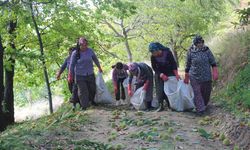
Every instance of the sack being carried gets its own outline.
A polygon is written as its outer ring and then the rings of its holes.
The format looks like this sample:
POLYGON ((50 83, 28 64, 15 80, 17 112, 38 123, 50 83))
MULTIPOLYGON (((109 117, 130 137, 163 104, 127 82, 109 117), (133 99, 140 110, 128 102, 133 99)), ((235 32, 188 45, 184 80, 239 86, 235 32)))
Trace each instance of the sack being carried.
POLYGON ((98 73, 96 79, 96 93, 94 101, 97 103, 107 104, 111 104, 112 102, 112 97, 106 86, 103 78, 102 73, 98 73))
POLYGON ((168 80, 164 82, 164 91, 168 98, 170 105, 171 108, 177 111, 182 111, 192 109, 195 107, 194 104, 193 99, 194 97, 193 90, 190 84, 185 84, 182 80, 176 81, 178 80, 174 77, 169 77, 169 79, 168 80))
POLYGON ((131 104, 133 105, 136 110, 145 110, 146 108, 145 103, 144 105, 144 100, 146 96, 146 92, 142 89, 144 88, 142 87, 138 89, 137 89, 133 95, 130 100, 131 104))

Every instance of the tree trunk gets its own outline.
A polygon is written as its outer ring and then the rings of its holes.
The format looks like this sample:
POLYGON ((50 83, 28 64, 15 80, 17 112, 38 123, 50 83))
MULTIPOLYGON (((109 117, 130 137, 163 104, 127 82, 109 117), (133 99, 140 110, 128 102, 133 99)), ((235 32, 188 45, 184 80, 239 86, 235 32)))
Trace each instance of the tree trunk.
POLYGON ((4 99, 4 106, 7 111, 5 113, 4 111, 5 117, 5 121, 7 125, 14 123, 14 94, 13 90, 14 76, 14 70, 15 60, 11 57, 8 61, 10 64, 11 62, 10 68, 5 69, 5 82, 4 99))
POLYGON ((0 34, 0 123, 1 121, 0 126, 0 131, 3 131, 4 130, 6 126, 5 127, 5 122, 3 113, 3 109, 2 105, 4 93, 3 78, 4 78, 3 73, 3 58, 4 48, 2 44, 2 39, 0 34))
POLYGON ((125 45, 128 56, 129 63, 130 62, 134 61, 133 60, 131 51, 129 45, 128 40, 125 36, 125 45))
MULTIPOLYGON (((4 114, 6 125, 10 125, 10 124, 14 123, 14 95, 13 88, 14 78, 14 74, 15 60, 13 56, 12 56, 7 60, 9 64, 10 62, 10 67, 6 68, 5 69, 5 82, 4 99, 4 105, 6 112, 4 112, 4 114)), ((12 20, 9 23, 9 29, 8 31, 11 36, 14 37, 15 37, 15 31, 17 26, 17 22, 12 20)), ((13 50, 17 50, 16 49, 14 41, 14 38, 12 38, 10 41, 10 46, 13 50)))
POLYGON ((128 55, 128 58, 129 62, 132 62, 133 60, 131 51, 128 40, 128 36, 125 28, 123 24, 123 20, 121 20, 121 24, 122 32, 124 37, 126 50, 128 55))
POLYGON ((177 50, 176 41, 172 38, 171 40, 170 38, 170 43, 172 52, 175 60, 177 64, 177 67, 179 67, 179 63, 177 51, 175 50, 177 50))
POLYGON ((30 4, 31 13, 32 17, 32 20, 34 24, 37 36, 39 42, 41 57, 41 59, 43 67, 44 75, 47 88, 48 92, 49 102, 50 111, 51 115, 53 113, 52 98, 51 90, 48 76, 46 65, 45 59, 44 55, 43 44, 40 32, 39 31, 35 18, 33 10, 33 6, 34 5, 30 4))

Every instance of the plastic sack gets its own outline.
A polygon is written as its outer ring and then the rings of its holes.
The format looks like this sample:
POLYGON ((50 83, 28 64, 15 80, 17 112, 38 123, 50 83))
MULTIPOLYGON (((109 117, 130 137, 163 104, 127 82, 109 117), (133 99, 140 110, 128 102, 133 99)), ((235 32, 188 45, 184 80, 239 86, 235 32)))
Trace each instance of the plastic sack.
POLYGON ((97 103, 108 104, 112 103, 112 97, 106 86, 103 78, 102 73, 98 73, 96 79, 96 93, 94 101, 97 103))
POLYGON ((136 110, 145 110, 146 108, 144 101, 145 97, 146 97, 146 93, 143 89, 143 87, 142 87, 138 89, 137 89, 133 95, 130 100, 131 104, 133 105, 136 110))
MULTIPOLYGON (((128 88, 127 90, 129 82, 129 77, 128 77, 123 81, 123 85, 125 90, 126 99, 124 100, 127 102, 129 102, 129 98, 130 100, 128 93, 128 88)), ((136 86, 135 85, 136 80, 133 76, 132 83, 132 91, 134 91, 136 86)))
POLYGON ((186 85, 182 80, 176 81, 178 80, 174 77, 169 77, 169 79, 168 80, 164 82, 164 91, 168 98, 170 105, 171 108, 177 111, 182 111, 195 108, 194 107, 194 105, 193 98, 194 96, 192 88, 190 85, 186 85))
POLYGON ((154 97, 152 101, 151 102, 151 106, 155 108, 158 108, 159 106, 159 101, 154 97))

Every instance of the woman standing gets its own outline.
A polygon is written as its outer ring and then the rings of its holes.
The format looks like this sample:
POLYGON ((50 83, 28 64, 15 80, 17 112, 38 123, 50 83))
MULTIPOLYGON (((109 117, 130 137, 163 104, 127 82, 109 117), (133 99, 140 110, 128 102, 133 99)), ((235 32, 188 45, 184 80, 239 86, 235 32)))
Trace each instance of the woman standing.
POLYGON ((185 77, 184 81, 186 84, 190 81, 192 87, 194 91, 194 101, 196 108, 196 112, 200 113, 204 112, 209 101, 212 88, 212 75, 214 80, 218 80, 218 71, 214 56, 213 55, 210 49, 205 44, 204 46, 204 41, 202 37, 198 35, 193 39, 193 44, 190 48, 187 54, 185 73, 185 77), (211 71, 211 66, 212 68, 212 74, 211 71))
POLYGON ((72 83, 73 81, 73 77, 75 80, 75 82, 77 86, 78 90, 78 95, 82 110, 85 110, 89 105, 90 101, 93 105, 97 105, 94 101, 95 96, 96 92, 96 87, 94 71, 93 60, 99 70, 99 72, 103 72, 102 71, 99 61, 96 56, 96 55, 92 49, 88 47, 88 42, 85 37, 80 37, 78 42, 78 46, 76 51, 73 52, 70 61, 69 73, 68 77, 68 81, 72 83), (73 73, 76 77, 74 78, 73 73))
POLYGON ((156 91, 156 95, 160 105, 157 111, 161 111, 164 110, 163 102, 164 100, 165 99, 169 108, 170 108, 169 102, 167 97, 165 93, 164 92, 164 82, 168 80, 168 77, 173 76, 175 76, 178 81, 180 77, 178 74, 176 61, 175 60, 169 48, 165 47, 161 44, 157 42, 155 43, 150 43, 149 46, 149 50, 151 53, 151 63, 152 67, 155 72, 155 77, 156 91))

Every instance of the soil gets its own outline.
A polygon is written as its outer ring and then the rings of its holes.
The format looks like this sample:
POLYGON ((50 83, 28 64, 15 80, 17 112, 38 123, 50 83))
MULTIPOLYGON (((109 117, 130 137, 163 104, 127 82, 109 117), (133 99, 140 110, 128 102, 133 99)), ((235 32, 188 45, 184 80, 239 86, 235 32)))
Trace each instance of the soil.
POLYGON ((118 106, 99 106, 89 109, 85 112, 89 115, 91 122, 87 125, 81 127, 81 130, 74 134, 74 139, 79 140, 84 138, 103 143, 114 145, 121 144, 123 148, 127 150, 148 149, 154 150, 163 149, 205 150, 226 150, 233 149, 236 145, 245 150, 249 149, 250 139, 249 126, 239 125, 240 122, 235 120, 232 116, 223 111, 220 107, 214 104, 210 104, 205 114, 199 116, 193 112, 177 112, 170 110, 165 110, 161 112, 150 111, 150 112, 138 112, 135 110, 131 110, 128 105, 118 106), (223 140, 219 139, 221 134, 224 134, 229 140, 228 144, 223 144, 223 140))

